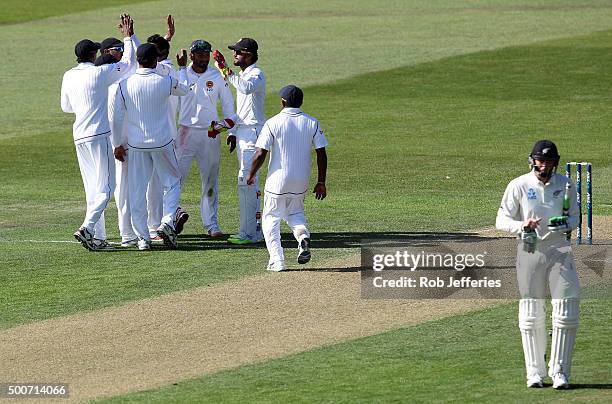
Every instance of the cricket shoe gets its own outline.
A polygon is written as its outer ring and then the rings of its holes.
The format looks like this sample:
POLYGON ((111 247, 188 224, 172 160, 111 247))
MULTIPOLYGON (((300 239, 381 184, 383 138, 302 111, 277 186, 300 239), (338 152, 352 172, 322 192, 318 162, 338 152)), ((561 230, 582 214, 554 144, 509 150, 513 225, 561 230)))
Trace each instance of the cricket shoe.
POLYGON ((151 250, 151 242, 150 240, 142 239, 138 239, 137 242, 138 250, 142 251, 146 251, 151 250))
POLYGON ((569 383, 566 375, 562 373, 556 373, 552 378, 553 382, 553 386, 551 386, 555 389, 568 389, 569 387, 569 383))
POLYGON ((122 241, 120 245, 120 246, 125 248, 135 246, 139 245, 138 244, 138 238, 134 238, 134 239, 122 241))
POLYGON ((223 237, 224 234, 222 232, 219 227, 214 227, 209 230, 208 231, 208 236, 214 238, 223 237))
POLYGON ((93 234, 85 227, 81 227, 73 234, 76 240, 80 242, 83 247, 91 251, 95 251, 96 247, 94 240, 93 234))
POLYGON ((542 388, 543 386, 543 380, 541 376, 539 375, 532 375, 534 376, 529 376, 527 379, 527 387, 530 388, 542 388))
POLYGON ((304 264, 310 261, 311 257, 311 254, 309 248, 310 243, 310 239, 308 238, 304 238, 299 242, 298 249, 298 253, 297 262, 300 264, 304 264))
POLYGON ((270 262, 267 267, 267 271, 274 272, 281 272, 286 270, 284 263, 284 261, 277 261, 275 262, 270 262))
POLYGON ((176 235, 182 233, 185 224, 189 218, 189 214, 184 210, 182 208, 178 207, 176 211, 175 220, 175 231, 176 235))
POLYGON ((156 234, 155 236, 150 237, 151 242, 153 243, 160 244, 164 242, 164 239, 160 236, 156 234))
POLYGON ((163 240, 165 246, 171 249, 177 249, 177 235, 174 229, 172 229, 167 223, 162 223, 158 229, 157 233, 163 240))
POLYGON ((115 250, 114 246, 113 246, 105 240, 94 239, 95 249, 97 251, 111 251, 115 250))

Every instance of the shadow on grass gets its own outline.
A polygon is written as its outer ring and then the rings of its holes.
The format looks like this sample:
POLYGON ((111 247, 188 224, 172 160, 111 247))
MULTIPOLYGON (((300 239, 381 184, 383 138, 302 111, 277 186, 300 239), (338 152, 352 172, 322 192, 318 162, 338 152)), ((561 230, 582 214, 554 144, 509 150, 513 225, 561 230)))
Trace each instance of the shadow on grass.
MULTIPOLYGON (((378 247, 391 247, 402 246, 409 242, 420 246, 435 245, 440 242, 470 242, 489 241, 494 238, 481 236, 476 233, 425 232, 353 232, 339 233, 311 233, 311 248, 316 249, 323 249, 327 248, 338 249, 361 248, 364 243, 373 243, 378 247)), ((180 235, 178 239, 179 245, 178 250, 211 249, 224 249, 265 248, 265 242, 248 245, 235 245, 227 243, 227 237, 219 238, 211 238, 206 235, 180 235)), ((281 240, 284 248, 297 248, 297 242, 291 233, 281 233, 281 240)))

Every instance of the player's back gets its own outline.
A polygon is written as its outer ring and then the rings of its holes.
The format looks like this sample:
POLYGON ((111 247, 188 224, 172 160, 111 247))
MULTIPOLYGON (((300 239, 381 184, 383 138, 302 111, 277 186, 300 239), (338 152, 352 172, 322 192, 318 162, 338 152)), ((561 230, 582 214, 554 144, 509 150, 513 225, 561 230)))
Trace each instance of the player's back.
POLYGON ((75 115, 75 121, 73 125, 74 140, 78 143, 92 138, 98 135, 104 135, 110 132, 107 112, 108 92, 108 75, 109 67, 97 67, 90 63, 82 63, 65 73, 62 85, 62 92, 64 96, 68 98, 72 111, 75 115))
POLYGON ((160 76, 152 69, 140 68, 131 76, 122 81, 119 86, 119 96, 123 98, 126 110, 126 118, 128 122, 128 143, 131 147, 142 148, 153 148, 160 147, 170 142, 173 137, 168 115, 169 101, 174 80, 169 76, 160 76))
POLYGON ((270 152, 271 156, 268 171, 268 179, 266 183, 266 191, 274 193, 290 193, 299 194, 305 192, 310 178, 311 156, 315 136, 319 130, 319 121, 297 108, 286 108, 266 123, 274 139, 270 152))

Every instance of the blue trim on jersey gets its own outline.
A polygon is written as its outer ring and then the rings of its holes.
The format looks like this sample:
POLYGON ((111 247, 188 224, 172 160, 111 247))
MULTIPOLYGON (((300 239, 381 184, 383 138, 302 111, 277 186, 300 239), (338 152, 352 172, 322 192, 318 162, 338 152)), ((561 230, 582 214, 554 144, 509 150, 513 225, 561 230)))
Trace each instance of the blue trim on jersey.
POLYGON ((170 140, 169 142, 161 146, 157 147, 149 147, 151 148, 145 147, 137 147, 133 146, 128 143, 128 146, 134 148, 134 149, 147 150, 160 149, 165 147, 169 144, 173 142, 175 140, 170 140))

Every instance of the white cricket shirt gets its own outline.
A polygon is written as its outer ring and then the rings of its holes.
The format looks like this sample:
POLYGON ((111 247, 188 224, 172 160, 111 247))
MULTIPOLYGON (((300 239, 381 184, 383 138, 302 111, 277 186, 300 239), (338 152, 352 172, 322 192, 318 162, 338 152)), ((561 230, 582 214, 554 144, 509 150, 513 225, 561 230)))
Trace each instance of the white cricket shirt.
POLYGON ((168 118, 169 100, 171 95, 181 96, 187 94, 188 88, 180 84, 178 80, 170 76, 160 76, 155 69, 139 68, 133 75, 120 82, 112 105, 109 110, 112 132, 112 141, 114 145, 127 145, 131 148, 144 149, 160 148, 172 142, 175 129, 172 128, 168 118), (122 134, 122 127, 124 119, 128 121, 127 132, 127 140, 122 134))
POLYGON ((298 108, 284 108, 280 113, 271 118, 265 123, 257 140, 256 147, 270 151, 271 155, 269 161, 267 179, 265 185, 265 192, 277 195, 295 195, 304 194, 307 190, 310 177, 312 146, 316 149, 325 147, 328 143, 323 132, 320 128, 318 120, 303 112, 298 108))
POLYGON ((228 80, 237 90, 236 101, 236 111, 238 118, 236 121, 236 125, 263 125, 265 121, 264 109, 265 95, 265 77, 263 71, 254 64, 236 74, 229 75, 228 80))
POLYGON ((189 91, 187 95, 181 98, 180 102, 179 119, 179 124, 187 127, 208 128, 212 121, 219 121, 217 109, 217 101, 220 100, 224 117, 229 119, 236 120, 233 97, 228 85, 218 70, 210 67, 203 73, 199 74, 195 72, 191 64, 185 69, 180 69, 179 76, 181 83, 188 87, 189 91))
MULTIPOLYGON (((507 231, 519 235, 522 230, 522 223, 529 218, 541 218, 538 232, 541 238, 548 232, 547 225, 550 218, 556 216, 561 216, 563 212, 563 201, 568 178, 555 172, 549 181, 544 185, 532 171, 511 181, 507 187, 503 196, 496 220, 496 229, 507 231)), ((579 222, 579 209, 576 198, 575 186, 572 182, 569 191, 570 206, 568 223, 570 228, 575 229, 579 222)), ((561 233, 552 234, 547 238, 551 241, 564 239, 565 235, 561 233)))
POLYGON ((108 105, 108 92, 109 86, 129 73, 132 65, 136 63, 135 54, 131 38, 127 37, 124 41, 125 51, 120 62, 96 67, 92 62, 81 63, 64 74, 61 89, 61 107, 64 112, 75 114, 75 121, 73 125, 73 137, 76 144, 91 141, 100 136, 110 136, 110 128, 107 111, 108 105))

